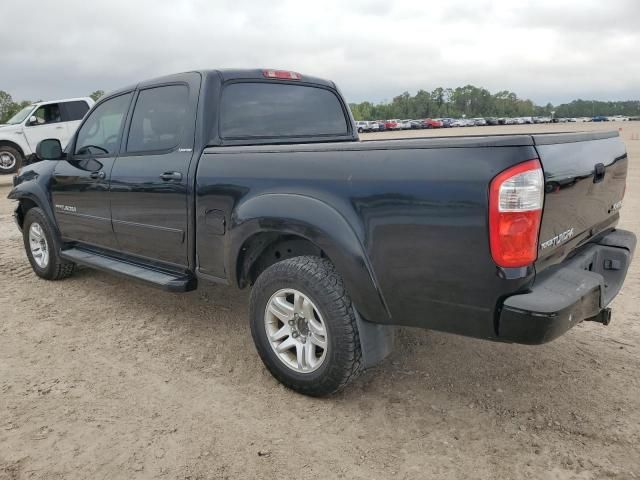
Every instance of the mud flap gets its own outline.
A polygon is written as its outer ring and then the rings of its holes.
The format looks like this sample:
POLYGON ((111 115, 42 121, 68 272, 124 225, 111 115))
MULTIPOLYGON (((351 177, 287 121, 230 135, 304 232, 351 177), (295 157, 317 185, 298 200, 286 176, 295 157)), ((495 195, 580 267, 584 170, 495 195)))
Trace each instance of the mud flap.
POLYGON ((362 353, 363 368, 366 369, 376 365, 389 355, 393 349, 395 334, 395 327, 390 325, 377 324, 363 320, 354 308, 359 335, 362 353))

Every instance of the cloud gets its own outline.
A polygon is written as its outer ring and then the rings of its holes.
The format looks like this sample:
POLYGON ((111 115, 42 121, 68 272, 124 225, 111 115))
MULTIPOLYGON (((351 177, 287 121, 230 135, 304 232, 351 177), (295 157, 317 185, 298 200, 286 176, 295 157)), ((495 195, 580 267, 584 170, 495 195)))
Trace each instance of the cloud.
POLYGON ((3 27, 0 31, 0 89, 8 91, 16 98, 41 99, 85 95, 97 89, 113 89, 155 76, 198 68, 269 67, 290 69, 335 80, 350 101, 389 99, 403 91, 472 84, 495 90, 508 89, 539 103, 568 101, 574 98, 626 99, 640 97, 640 28, 640 2, 629 0, 607 2, 587 0, 491 1, 448 0, 439 4, 421 1, 393 2, 374 0, 307 2, 288 0, 274 1, 186 0, 107 0, 51 2, 24 0, 3 5, 3 27))

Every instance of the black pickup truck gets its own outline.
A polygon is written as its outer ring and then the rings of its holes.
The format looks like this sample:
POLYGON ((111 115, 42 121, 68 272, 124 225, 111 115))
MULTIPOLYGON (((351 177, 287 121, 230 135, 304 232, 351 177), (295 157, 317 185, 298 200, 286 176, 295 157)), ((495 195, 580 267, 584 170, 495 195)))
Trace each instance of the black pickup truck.
POLYGON ((609 323, 609 304, 621 288, 635 248, 635 235, 615 228, 625 189, 628 159, 617 133, 532 134, 360 141, 350 111, 334 83, 284 70, 214 70, 179 74, 144 82, 109 94, 93 107, 63 152, 57 140, 43 140, 38 147, 39 162, 21 169, 8 196, 18 202, 14 218, 23 233, 26 254, 37 276, 53 281, 70 276, 78 264, 113 272, 175 292, 193 290, 203 280, 244 288, 251 285, 250 328, 258 351, 267 368, 285 385, 308 395, 325 395, 340 389, 361 370, 384 358, 392 346, 394 325, 415 326, 497 341, 536 344, 550 341, 585 319, 609 323))

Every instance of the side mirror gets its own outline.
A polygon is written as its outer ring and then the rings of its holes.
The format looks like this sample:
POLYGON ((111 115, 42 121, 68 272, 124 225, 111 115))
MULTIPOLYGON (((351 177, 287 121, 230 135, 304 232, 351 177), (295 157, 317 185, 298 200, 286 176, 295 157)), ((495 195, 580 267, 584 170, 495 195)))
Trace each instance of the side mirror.
POLYGON ((57 139, 45 139, 38 143, 36 149, 36 153, 37 157, 43 160, 59 160, 63 158, 63 153, 60 141, 57 139))
POLYGON ((36 116, 34 115, 32 115, 29 119, 28 124, 29 126, 36 125, 38 124, 38 120, 36 116))

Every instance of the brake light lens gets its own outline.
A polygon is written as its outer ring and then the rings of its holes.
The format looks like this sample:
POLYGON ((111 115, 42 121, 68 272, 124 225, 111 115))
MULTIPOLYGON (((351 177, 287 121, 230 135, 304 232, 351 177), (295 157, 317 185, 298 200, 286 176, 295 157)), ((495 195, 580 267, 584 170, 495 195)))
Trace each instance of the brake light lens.
POLYGON ((489 226, 491 254, 495 263, 502 267, 522 267, 532 264, 537 258, 538 237, 542 215, 544 195, 544 178, 542 168, 538 159, 533 159, 514 166, 498 174, 491 182, 489 196, 489 226))
POLYGON ((263 70, 263 76, 266 78, 285 80, 301 80, 301 75, 297 72, 278 70, 263 70))

